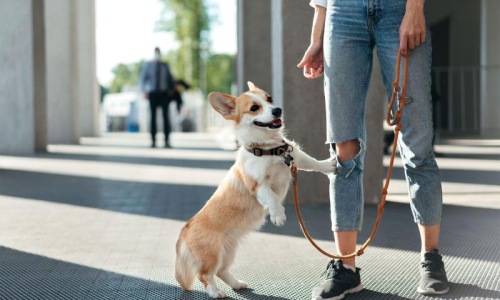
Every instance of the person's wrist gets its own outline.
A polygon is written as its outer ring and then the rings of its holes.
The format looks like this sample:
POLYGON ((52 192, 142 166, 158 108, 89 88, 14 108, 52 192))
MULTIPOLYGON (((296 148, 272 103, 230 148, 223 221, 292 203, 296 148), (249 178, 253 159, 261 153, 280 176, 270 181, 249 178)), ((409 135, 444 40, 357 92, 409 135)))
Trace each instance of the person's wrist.
POLYGON ((425 3, 425 0, 407 0, 406 7, 408 9, 418 10, 422 10, 423 11, 425 3))
POLYGON ((310 48, 315 49, 321 48, 323 45, 323 40, 321 39, 313 39, 310 44, 310 48))

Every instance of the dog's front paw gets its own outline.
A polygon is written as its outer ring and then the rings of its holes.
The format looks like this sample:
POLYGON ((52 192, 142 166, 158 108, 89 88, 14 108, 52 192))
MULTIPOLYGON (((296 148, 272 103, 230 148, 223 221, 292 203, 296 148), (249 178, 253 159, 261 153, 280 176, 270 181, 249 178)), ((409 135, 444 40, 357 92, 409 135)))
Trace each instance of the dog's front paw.
POLYGON ((223 298, 227 298, 227 295, 223 291, 216 289, 209 289, 207 291, 211 299, 212 298, 216 299, 223 298))
POLYGON ((336 170, 337 160, 333 157, 322 161, 319 161, 320 167, 318 171, 319 171, 326 174, 329 173, 334 173, 336 170))
POLYGON ((271 222, 276 226, 278 227, 282 227, 286 222, 286 216, 284 212, 284 211, 282 212, 277 212, 273 214, 270 215, 271 222))
POLYGON ((239 280, 237 280, 237 282, 235 284, 231 285, 231 288, 235 290, 245 289, 248 288, 248 284, 246 282, 239 280))

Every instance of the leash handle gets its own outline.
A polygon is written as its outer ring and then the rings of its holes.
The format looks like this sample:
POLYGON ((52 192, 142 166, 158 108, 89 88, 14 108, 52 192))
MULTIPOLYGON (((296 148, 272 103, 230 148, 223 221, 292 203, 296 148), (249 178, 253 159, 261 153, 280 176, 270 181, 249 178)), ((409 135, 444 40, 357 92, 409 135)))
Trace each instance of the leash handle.
POLYGON ((290 169, 292 174, 293 182, 294 200, 295 208, 300 227, 305 237, 319 252, 328 257, 334 259, 345 259, 360 256, 364 253, 364 251, 372 241, 378 229, 383 213, 385 205, 387 193, 392 173, 398 138, 401 127, 401 119, 406 100, 407 75, 408 71, 408 56, 405 57, 403 76, 403 83, 402 90, 399 86, 400 63, 402 54, 399 50, 398 54, 396 70, 396 77, 393 84, 394 88, 391 98, 391 101, 388 108, 386 121, 391 126, 396 125, 392 151, 389 166, 384 185, 381 191, 382 196, 381 201, 377 206, 378 212, 377 217, 371 233, 365 242, 361 245, 359 249, 352 253, 345 255, 337 255, 329 253, 316 244, 310 235, 306 228, 300 212, 298 196, 297 177, 297 168, 293 162, 290 169), (396 112, 394 117, 391 115, 395 99, 399 98, 398 100, 396 112))
POLYGON ((400 73, 400 69, 402 53, 399 50, 396 65, 396 73, 395 80, 393 83, 393 91, 391 96, 391 100, 387 110, 386 121, 389 126, 393 126, 399 124, 402 114, 402 110, 406 102, 406 94, 408 62, 408 56, 404 57, 405 59, 404 63, 403 82, 403 88, 401 89, 399 85, 400 73), (396 110, 394 116, 392 112, 396 99, 397 101, 397 105, 396 110))

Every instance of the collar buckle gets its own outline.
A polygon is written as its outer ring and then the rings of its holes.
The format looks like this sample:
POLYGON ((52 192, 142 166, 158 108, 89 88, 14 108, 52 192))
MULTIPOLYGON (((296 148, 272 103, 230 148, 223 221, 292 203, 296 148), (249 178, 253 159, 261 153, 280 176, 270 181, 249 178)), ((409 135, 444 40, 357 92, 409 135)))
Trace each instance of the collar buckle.
POLYGON ((279 147, 271 149, 271 155, 280 156, 284 156, 286 152, 286 151, 285 147, 281 146, 282 147, 279 147))
POLYGON ((252 151, 254 155, 259 157, 262 156, 264 151, 262 150, 264 149, 258 148, 253 148, 252 151))

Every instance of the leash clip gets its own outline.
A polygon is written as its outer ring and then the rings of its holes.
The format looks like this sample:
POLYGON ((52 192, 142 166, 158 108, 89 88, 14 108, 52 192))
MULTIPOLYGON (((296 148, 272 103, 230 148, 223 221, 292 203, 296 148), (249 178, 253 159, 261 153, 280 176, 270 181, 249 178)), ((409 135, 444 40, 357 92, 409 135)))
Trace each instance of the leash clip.
POLYGON ((401 97, 402 93, 401 89, 397 89, 396 92, 396 106, 399 111, 401 97))
POLYGON ((289 145, 288 149, 281 155, 284 157, 284 163, 289 167, 293 166, 293 156, 291 156, 291 154, 293 150, 293 146, 289 145))

